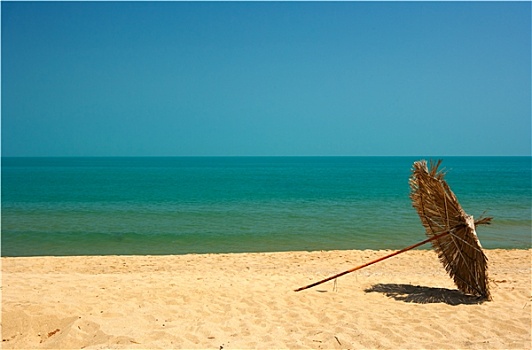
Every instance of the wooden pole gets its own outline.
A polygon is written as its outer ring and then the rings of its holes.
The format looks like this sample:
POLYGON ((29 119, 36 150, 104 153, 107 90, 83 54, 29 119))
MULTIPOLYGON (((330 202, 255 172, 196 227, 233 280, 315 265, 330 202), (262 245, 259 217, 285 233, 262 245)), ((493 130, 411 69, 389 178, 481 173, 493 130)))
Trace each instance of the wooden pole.
POLYGON ((423 241, 410 246, 398 251, 372 261, 367 263, 353 268, 340 273, 317 282, 311 284, 294 290, 296 292, 304 290, 318 285, 331 280, 342 276, 349 273, 359 270, 363 268, 384 260, 410 250, 434 240, 438 239, 447 235, 452 231, 450 230, 438 234, 423 241))

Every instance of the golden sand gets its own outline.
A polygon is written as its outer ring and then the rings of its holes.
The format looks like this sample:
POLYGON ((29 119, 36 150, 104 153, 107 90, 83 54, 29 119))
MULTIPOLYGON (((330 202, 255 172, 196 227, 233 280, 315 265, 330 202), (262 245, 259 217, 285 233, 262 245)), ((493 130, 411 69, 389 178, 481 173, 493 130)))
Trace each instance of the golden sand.
POLYGON ((164 256, 44 257, 20 258, 2 258, 2 348, 21 348, 149 349, 156 348, 229 349, 259 348, 263 349, 302 348, 325 349, 397 349, 401 348, 456 349, 531 349, 531 250, 488 250, 490 284, 493 301, 483 302, 459 293, 432 251, 411 251, 310 289, 295 293, 294 289, 385 255, 391 251, 342 251, 164 256))

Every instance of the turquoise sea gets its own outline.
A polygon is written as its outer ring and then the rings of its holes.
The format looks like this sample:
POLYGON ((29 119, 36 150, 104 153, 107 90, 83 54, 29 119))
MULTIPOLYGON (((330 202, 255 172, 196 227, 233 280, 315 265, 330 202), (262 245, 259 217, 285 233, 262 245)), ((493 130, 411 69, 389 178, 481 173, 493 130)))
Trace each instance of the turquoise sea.
MULTIPOLYGON (((425 239, 424 230, 409 198, 409 179, 412 162, 427 157, 219 157, 117 158, 10 158, 2 157, 1 252, 3 256, 147 254, 168 254, 350 249, 399 249, 425 239)), ((493 225, 479 227, 478 234, 484 248, 531 248, 531 157, 442 157, 447 180, 467 213, 477 216, 494 216, 493 225)))

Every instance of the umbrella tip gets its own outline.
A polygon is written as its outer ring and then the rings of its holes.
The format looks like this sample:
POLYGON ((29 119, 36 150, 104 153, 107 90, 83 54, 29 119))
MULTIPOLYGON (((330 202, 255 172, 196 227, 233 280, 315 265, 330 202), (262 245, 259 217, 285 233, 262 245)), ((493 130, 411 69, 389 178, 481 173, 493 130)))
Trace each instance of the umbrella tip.
POLYGON ((494 217, 482 217, 480 218, 474 222, 475 226, 475 227, 479 225, 490 225, 493 218, 494 217))

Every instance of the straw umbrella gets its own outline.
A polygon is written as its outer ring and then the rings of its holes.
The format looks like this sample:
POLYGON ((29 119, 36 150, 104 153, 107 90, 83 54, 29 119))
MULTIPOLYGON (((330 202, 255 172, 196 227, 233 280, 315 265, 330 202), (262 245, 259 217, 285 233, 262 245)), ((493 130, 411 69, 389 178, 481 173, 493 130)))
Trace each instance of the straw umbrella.
POLYGON ((441 160, 436 163, 431 162, 429 169, 425 160, 414 162, 410 182, 411 191, 410 196, 414 207, 417 211, 428 238, 433 237, 444 232, 449 233, 431 241, 432 245, 444 267, 457 286, 460 291, 469 294, 477 295, 486 299, 490 299, 487 270, 487 258, 483 252, 481 245, 476 233, 476 227, 480 224, 489 224, 492 218, 482 218, 476 221, 462 209, 456 197, 444 179, 445 172, 438 170, 441 160))
POLYGON ((490 300, 487 272, 487 258, 484 254, 476 233, 476 226, 480 224, 489 224, 492 217, 482 218, 476 221, 462 209, 456 197, 444 180, 444 171, 438 171, 441 160, 435 164, 431 162, 430 170, 427 166, 427 162, 423 160, 414 163, 411 176, 409 181, 411 189, 410 198, 419 215, 427 236, 425 240, 388 255, 295 290, 301 291, 363 268, 430 242, 446 270, 454 281, 460 291, 490 300))

